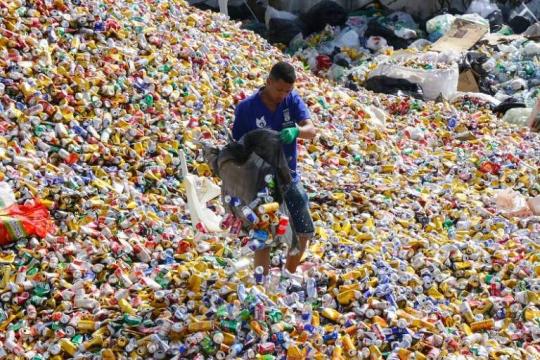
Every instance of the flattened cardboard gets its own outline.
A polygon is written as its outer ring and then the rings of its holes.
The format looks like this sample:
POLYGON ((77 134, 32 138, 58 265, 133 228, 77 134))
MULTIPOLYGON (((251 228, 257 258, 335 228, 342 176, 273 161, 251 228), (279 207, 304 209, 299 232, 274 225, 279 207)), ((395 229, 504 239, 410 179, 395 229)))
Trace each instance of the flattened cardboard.
POLYGON ((488 27, 477 23, 461 19, 456 19, 447 33, 432 45, 432 50, 439 51, 446 51, 451 50, 460 53, 468 50, 480 40, 488 31, 488 27))

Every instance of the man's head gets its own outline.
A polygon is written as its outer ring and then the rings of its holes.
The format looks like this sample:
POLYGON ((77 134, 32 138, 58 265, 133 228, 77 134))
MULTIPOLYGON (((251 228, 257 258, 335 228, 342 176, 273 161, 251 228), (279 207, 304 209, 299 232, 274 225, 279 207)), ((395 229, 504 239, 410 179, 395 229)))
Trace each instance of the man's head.
POLYGON ((277 62, 272 68, 266 83, 265 92, 269 99, 276 104, 281 103, 289 94, 293 90, 296 79, 295 69, 289 64, 285 62, 277 62))

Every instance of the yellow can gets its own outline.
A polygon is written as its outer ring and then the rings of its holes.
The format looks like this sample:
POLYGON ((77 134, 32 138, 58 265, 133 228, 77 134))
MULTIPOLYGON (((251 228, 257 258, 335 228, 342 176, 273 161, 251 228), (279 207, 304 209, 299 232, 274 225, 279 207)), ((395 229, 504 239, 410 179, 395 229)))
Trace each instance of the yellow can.
POLYGON ((495 324, 495 323, 494 319, 487 319, 489 320, 484 320, 471 323, 470 327, 473 332, 476 332, 486 330, 490 330, 494 328, 495 324))
POLYGON ((270 202, 272 203, 263 204, 258 207, 258 213, 261 214, 268 214, 277 212, 279 209, 279 203, 275 202, 270 202))
POLYGON ((70 341, 69 339, 64 338, 59 341, 59 344, 62 350, 72 356, 77 352, 77 346, 70 341))
POLYGON ((213 321, 195 321, 197 322, 192 322, 188 324, 188 329, 190 332, 209 331, 213 330, 214 326, 214 325, 213 321))

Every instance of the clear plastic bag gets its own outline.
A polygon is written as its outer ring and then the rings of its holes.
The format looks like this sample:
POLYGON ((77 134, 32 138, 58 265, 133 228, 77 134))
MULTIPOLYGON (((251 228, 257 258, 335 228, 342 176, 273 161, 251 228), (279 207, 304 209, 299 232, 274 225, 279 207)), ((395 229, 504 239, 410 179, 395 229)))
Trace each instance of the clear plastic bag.
POLYGON ((516 125, 520 127, 528 126, 528 120, 531 113, 531 108, 512 108, 507 111, 503 117, 503 121, 507 122, 507 123, 516 125))
POLYGON ((438 31, 443 34, 447 32, 450 28, 455 19, 454 15, 448 14, 444 14, 435 17, 426 22, 426 29, 428 33, 432 33, 438 31))
POLYGON ((474 13, 486 18, 493 12, 499 9, 497 5, 492 3, 488 0, 475 0, 473 1, 472 1, 469 7, 466 12, 466 13, 470 14, 474 13))
POLYGON ((360 43, 359 36, 357 32, 351 29, 349 29, 340 33, 336 39, 334 43, 336 46, 340 47, 355 48, 355 49, 360 47, 360 43))

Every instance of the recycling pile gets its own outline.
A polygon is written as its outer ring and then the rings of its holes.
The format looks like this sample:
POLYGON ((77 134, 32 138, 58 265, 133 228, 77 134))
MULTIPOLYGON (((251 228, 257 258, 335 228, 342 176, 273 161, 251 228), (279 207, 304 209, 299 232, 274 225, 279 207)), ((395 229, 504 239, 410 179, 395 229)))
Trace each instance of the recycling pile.
MULTIPOLYGON (((298 144, 303 180, 310 194, 317 231, 305 260, 303 273, 291 274, 274 271, 266 278, 256 276, 235 235, 202 233, 191 222, 186 203, 179 153, 185 152, 191 174, 209 175, 198 141, 225 142, 224 127, 231 124, 234 103, 261 86, 272 63, 285 57, 262 39, 217 15, 196 11, 181 1, 9 1, 0 1, 0 129, 0 175, 2 199, 12 197, 19 206, 34 201, 47 206, 56 227, 0 247, 0 358, 51 359, 83 358, 132 359, 274 358, 301 359, 369 358, 373 359, 476 358, 522 359, 540 357, 540 224, 538 215, 540 137, 514 129, 473 104, 458 109, 446 103, 426 103, 406 97, 374 96, 337 87, 299 69, 298 91, 308 103, 320 133, 315 141, 298 144)), ((286 252, 278 247, 272 254, 272 266, 280 267, 286 252)), ((222 204, 213 201, 209 207, 223 215, 222 204)))
POLYGON ((516 101, 528 107, 533 107, 534 103, 540 92, 540 67, 537 59, 540 54, 540 47, 537 42, 522 38, 505 43, 494 45, 485 44, 479 45, 475 51, 469 52, 468 58, 472 60, 471 68, 475 71, 475 75, 478 79, 480 90, 485 93, 492 95, 498 100, 503 101, 510 97, 516 101))
MULTIPOLYGON (((434 43, 449 32, 455 20, 462 20, 479 24, 491 30, 491 34, 501 35, 524 34, 509 40, 491 43, 482 42, 478 44, 469 52, 457 53, 454 63, 460 62, 462 71, 470 67, 467 61, 472 60, 478 72, 473 73, 479 87, 476 91, 491 95, 498 101, 504 101, 510 98, 521 106, 532 107, 539 91, 540 67, 538 63, 540 48, 535 41, 539 35, 539 26, 534 15, 528 7, 523 4, 508 12, 507 19, 512 27, 503 24, 503 15, 495 3, 483 0, 474 0, 464 15, 441 14, 427 20, 424 27, 419 26, 409 14, 399 11, 394 12, 373 4, 349 14, 339 22, 328 22, 323 30, 313 33, 301 27, 302 33, 290 38, 286 38, 286 52, 300 59, 315 74, 335 81, 353 90, 363 87, 380 93, 395 94, 398 87, 395 82, 384 79, 376 79, 388 84, 383 88, 375 86, 368 81, 371 71, 388 62, 388 55, 398 49, 411 49, 420 54, 428 49, 434 43)), ((419 92, 406 86, 401 93, 410 95, 419 92)), ((285 17, 284 13, 275 13, 269 10, 268 16, 285 17)), ((442 93, 448 98, 454 96, 458 88, 454 85, 452 94, 442 93)), ((300 20, 308 21, 312 15, 299 16, 300 20)), ((440 64, 432 62, 433 69, 440 64)), ((411 54, 411 62, 415 62, 415 57, 411 54)), ((425 99, 433 100, 428 95, 425 99)), ((268 24, 272 26, 272 19, 268 24)))

